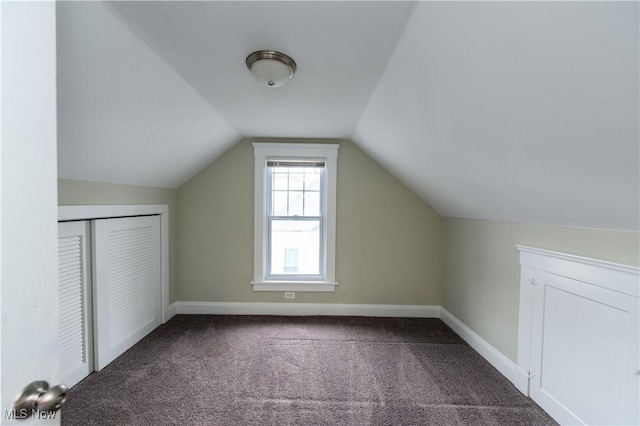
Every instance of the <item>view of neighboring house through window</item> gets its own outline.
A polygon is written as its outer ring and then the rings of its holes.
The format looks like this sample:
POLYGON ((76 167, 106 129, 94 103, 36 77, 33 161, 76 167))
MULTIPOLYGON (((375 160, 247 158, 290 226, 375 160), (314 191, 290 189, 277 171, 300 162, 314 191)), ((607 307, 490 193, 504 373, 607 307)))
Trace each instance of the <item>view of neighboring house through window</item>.
POLYGON ((323 225, 323 185, 324 161, 302 161, 288 160, 286 161, 267 161, 268 227, 269 266, 267 270, 269 278, 300 276, 310 279, 320 279, 322 274, 321 270, 323 247, 322 229, 323 225))
POLYGON ((289 248, 290 249, 285 249, 284 260, 284 266, 283 268, 285 273, 298 273, 298 248, 293 249, 289 248))

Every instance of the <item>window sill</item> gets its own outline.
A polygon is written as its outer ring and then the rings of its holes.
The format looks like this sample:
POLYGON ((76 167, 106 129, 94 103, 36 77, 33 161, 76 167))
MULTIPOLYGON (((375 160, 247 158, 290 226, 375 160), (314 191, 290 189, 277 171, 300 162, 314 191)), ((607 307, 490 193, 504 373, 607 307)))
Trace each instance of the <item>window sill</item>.
POLYGON ((319 281, 250 281, 253 287, 253 291, 277 291, 318 292, 334 292, 335 288, 338 284, 337 282, 319 281))

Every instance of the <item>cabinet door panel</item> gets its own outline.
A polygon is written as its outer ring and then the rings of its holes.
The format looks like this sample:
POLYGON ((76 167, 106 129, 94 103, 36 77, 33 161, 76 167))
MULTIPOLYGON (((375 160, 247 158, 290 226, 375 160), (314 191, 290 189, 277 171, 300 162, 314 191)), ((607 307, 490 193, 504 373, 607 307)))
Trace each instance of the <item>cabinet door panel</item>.
POLYGON ((638 299, 615 291, 548 273, 544 283, 535 289, 532 335, 532 370, 531 397, 553 416, 562 423, 609 424, 637 424, 638 399, 637 382, 635 387, 628 385, 637 378, 636 373, 638 358, 638 299))

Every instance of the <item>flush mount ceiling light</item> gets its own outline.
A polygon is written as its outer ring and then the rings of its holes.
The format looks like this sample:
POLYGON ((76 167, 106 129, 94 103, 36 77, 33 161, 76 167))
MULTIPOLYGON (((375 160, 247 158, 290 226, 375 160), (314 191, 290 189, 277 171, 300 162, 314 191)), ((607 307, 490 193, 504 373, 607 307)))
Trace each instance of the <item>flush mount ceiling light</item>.
POLYGON ((262 50, 251 53, 246 59, 246 65, 251 72, 260 82, 269 87, 279 87, 286 83, 288 79, 292 77, 296 70, 296 64, 294 60, 285 54, 276 51, 266 50, 262 50))

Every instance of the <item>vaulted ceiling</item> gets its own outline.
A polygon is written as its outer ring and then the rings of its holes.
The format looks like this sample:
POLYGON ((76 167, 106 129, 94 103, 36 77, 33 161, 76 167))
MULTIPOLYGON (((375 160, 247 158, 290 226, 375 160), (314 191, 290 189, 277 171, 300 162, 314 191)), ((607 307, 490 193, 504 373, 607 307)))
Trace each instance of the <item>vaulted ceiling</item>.
POLYGON ((141 2, 58 2, 59 177, 152 186, 178 187, 242 137, 350 138, 444 216, 638 231, 640 219, 639 74, 638 3, 468 2, 141 2), (299 71, 284 87, 272 89, 258 85, 243 63, 250 52, 263 49, 281 50, 296 59, 299 71))

